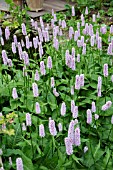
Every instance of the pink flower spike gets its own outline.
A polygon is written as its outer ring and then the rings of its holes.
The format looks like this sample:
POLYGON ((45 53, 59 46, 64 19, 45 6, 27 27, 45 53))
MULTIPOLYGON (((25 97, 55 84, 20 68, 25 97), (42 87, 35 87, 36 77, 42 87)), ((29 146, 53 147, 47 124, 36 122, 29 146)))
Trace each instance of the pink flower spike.
POLYGON ((36 110, 36 113, 39 114, 41 113, 40 105, 37 101, 35 106, 36 110))
POLYGON ((56 88, 53 88, 53 93, 57 98, 59 95, 59 94, 56 90, 56 88))
POLYGON ((26 127, 25 123, 22 123, 22 131, 26 131, 26 127))
POLYGON ((74 95, 74 86, 71 86, 71 95, 74 95))
POLYGON ((84 85, 84 74, 80 74, 80 86, 83 87, 84 85))
POLYGON ((75 89, 79 90, 80 88, 80 79, 79 75, 76 75, 75 85, 75 89))
POLYGON ((27 35, 26 28, 25 24, 23 22, 21 25, 22 29, 22 33, 23 35, 27 35))
POLYGON ((54 77, 51 77, 51 87, 52 89, 55 85, 55 82, 54 77))
POLYGON ((70 124, 69 122, 68 134, 68 138, 69 138, 71 143, 74 144, 75 141, 73 140, 75 139, 74 132, 74 128, 75 124, 76 124, 74 120, 71 120, 70 124))
POLYGON ((66 151, 67 155, 72 155, 73 153, 73 147, 71 142, 70 141, 69 137, 66 137, 65 140, 66 151))
POLYGON ((81 143, 80 138, 80 128, 78 126, 75 130, 75 144, 76 146, 80 146, 81 143))
POLYGON ((4 45, 4 41, 3 37, 0 38, 1 44, 3 47, 4 45))
POLYGON ((95 22, 96 22, 96 15, 94 13, 92 16, 92 21, 95 22))
POLYGON ((33 93, 34 97, 38 97, 39 95, 38 91, 38 87, 36 83, 33 83, 32 85, 33 93))
POLYGON ((77 118, 78 116, 78 106, 75 106, 74 109, 72 116, 73 118, 77 118))
POLYGON ((103 105, 101 110, 105 111, 109 109, 111 107, 112 103, 111 101, 107 101, 106 104, 103 105))
POLYGON ((6 27, 5 30, 5 36, 6 40, 9 40, 10 34, 10 32, 9 27, 6 27))
POLYGON ((13 87, 12 94, 13 99, 17 99, 18 97, 18 95, 15 87, 14 89, 13 87))
POLYGON ((56 136, 57 135, 57 131, 55 125, 55 121, 51 119, 49 119, 49 130, 52 136, 56 136))
POLYGON ((29 49, 30 47, 29 37, 27 36, 25 37, 26 43, 26 48, 29 49))
POLYGON ((31 114, 27 113, 26 114, 26 126, 31 126, 32 122, 31 121, 31 114))
POLYGON ((77 54, 77 62, 80 62, 80 54, 77 54))
POLYGON ((38 72, 38 70, 36 70, 35 75, 35 79, 34 77, 35 81, 39 81, 40 80, 40 76, 38 72))
POLYGON ((44 126, 45 125, 41 124, 39 126, 39 136, 41 137, 45 137, 45 131, 44 126))
POLYGON ((87 112, 87 124, 91 124, 92 122, 92 114, 90 109, 88 109, 87 112))
POLYGON ((95 102, 92 102, 92 109, 91 107, 92 113, 94 113, 96 112, 96 109, 95 102))
POLYGON ((88 7, 86 7, 85 11, 85 15, 88 15, 88 7))
POLYGON ((66 113, 66 105, 64 101, 61 105, 61 114, 63 117, 66 113))
POLYGON ((61 123, 59 123, 58 126, 59 132, 62 132, 63 128, 61 123))
POLYGON ((74 112, 75 104, 74 100, 71 100, 71 113, 73 113, 74 112))
POLYGON ((12 50, 13 54, 16 54, 16 46, 14 42, 12 42, 12 50))
POLYGON ((104 76, 104 77, 108 77, 108 64, 104 64, 103 72, 104 76))
POLYGON ((41 61, 40 64, 40 69, 41 75, 45 75, 46 73, 44 61, 41 61))
POLYGON ((47 67, 48 69, 52 69, 52 59, 50 55, 47 60, 47 67))
POLYGON ((75 9, 73 5, 72 8, 72 16, 75 16, 75 9))
POLYGON ((16 161, 16 170, 24 170, 23 166, 23 162, 21 158, 17 158, 16 161))

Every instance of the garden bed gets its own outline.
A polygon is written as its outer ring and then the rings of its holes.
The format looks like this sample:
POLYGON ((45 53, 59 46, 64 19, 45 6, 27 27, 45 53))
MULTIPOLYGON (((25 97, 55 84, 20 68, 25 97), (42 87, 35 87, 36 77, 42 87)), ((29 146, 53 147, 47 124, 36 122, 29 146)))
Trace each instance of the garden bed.
POLYGON ((31 19, 27 14, 26 10, 21 13, 14 11, 14 20, 2 22, 2 27, 0 27, 0 51, 1 55, 0 64, 0 140, 0 165, 6 170, 12 169, 23 170, 53 170, 51 169, 60 170, 76 169, 93 170, 111 170, 113 166, 112 142, 113 128, 113 64, 113 26, 104 24, 102 14, 99 15, 98 11, 94 14, 86 7, 82 9, 67 6, 68 10, 64 13, 56 13, 52 9, 52 15, 47 15, 40 17, 38 21, 31 19))

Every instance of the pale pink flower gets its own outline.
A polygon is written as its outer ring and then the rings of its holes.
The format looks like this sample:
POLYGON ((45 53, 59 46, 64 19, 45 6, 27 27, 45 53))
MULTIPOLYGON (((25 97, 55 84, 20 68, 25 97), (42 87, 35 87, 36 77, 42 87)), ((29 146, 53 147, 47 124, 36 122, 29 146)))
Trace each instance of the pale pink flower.
POLYGON ((102 107, 102 110, 105 111, 109 109, 111 107, 112 103, 111 101, 107 101, 106 104, 105 103, 102 107))
POLYGON ((108 64, 104 64, 103 72, 104 76, 104 77, 108 77, 108 64))
POLYGON ((75 106, 74 109, 72 116, 73 118, 77 118, 78 116, 78 106, 75 106))
POLYGON ((46 73, 44 61, 41 61, 40 64, 40 69, 41 75, 45 75, 46 73))
POLYGON ((45 137, 45 131, 44 126, 45 125, 41 124, 39 126, 39 136, 41 137, 45 137))
POLYGON ((12 164, 12 159, 13 158, 9 157, 9 165, 12 166, 13 162, 12 164))
POLYGON ((74 110, 75 104, 74 100, 71 100, 71 111, 73 114, 74 110))
POLYGON ((4 45, 4 41, 3 37, 0 38, 1 44, 3 47, 4 45))
POLYGON ((66 151, 67 155, 72 155, 73 153, 73 147, 71 142, 70 141, 69 137, 66 137, 65 140, 66 151))
POLYGON ((57 98, 59 95, 59 94, 56 90, 56 88, 53 88, 53 93, 57 98))
POLYGON ((80 88, 80 79, 79 75, 76 75, 75 85, 75 89, 79 90, 80 88))
POLYGON ((87 124, 91 124, 92 122, 92 114, 90 109, 88 109, 87 112, 87 124))
POLYGON ((83 87, 84 85, 84 74, 80 74, 80 78, 79 76, 80 82, 80 87, 83 87))
POLYGON ((15 55, 16 51, 16 46, 14 42, 12 42, 12 51, 15 55))
POLYGON ((26 114, 26 126, 31 126, 32 123, 31 118, 31 114, 27 113, 26 114))
POLYGON ((35 79, 34 77, 35 81, 39 81, 40 80, 40 76, 38 72, 38 70, 36 70, 35 75, 35 79))
POLYGON ((26 66, 30 64, 29 61, 29 57, 27 52, 25 51, 23 51, 22 55, 23 53, 23 57, 24 63, 26 66))
POLYGON ((86 5, 85 14, 86 15, 88 15, 88 7, 86 5))
POLYGON ((16 170, 24 170, 23 166, 23 162, 21 158, 17 158, 16 161, 16 170))
POLYGON ((94 115, 95 120, 98 120, 99 119, 99 115, 97 114, 94 115))
POLYGON ((51 88, 55 86, 55 82, 54 77, 51 77, 51 88))
POLYGON ((51 134, 51 135, 56 136, 57 135, 57 131, 55 125, 55 121, 51 119, 49 119, 49 130, 51 134))
POLYGON ((81 142, 80 137, 80 128, 78 126, 75 130, 75 144, 76 146, 80 146, 81 142))
POLYGON ((30 47, 29 37, 27 36, 25 36, 26 44, 26 48, 29 49, 30 47))
POLYGON ((85 154, 88 150, 88 146, 85 146, 84 148, 84 152, 85 154))
POLYGON ((62 132, 63 128, 61 123, 59 123, 58 126, 59 132, 62 132))
POLYGON ((13 99, 17 99, 18 97, 17 91, 15 87, 14 89, 13 87, 12 94, 13 99))
POLYGON ((52 59, 50 55, 47 60, 47 67, 48 69, 52 69, 52 59))
POLYGON ((22 131, 26 131, 26 127, 25 123, 22 123, 22 131))
POLYGON ((72 8, 72 16, 75 16, 75 9, 73 5, 72 8))
POLYGON ((95 102, 92 102, 92 109, 91 107, 92 113, 94 113, 96 112, 96 107, 95 102))
POLYGON ((71 143, 74 144, 75 141, 73 140, 75 139, 74 132, 74 128, 75 124, 76 124, 74 120, 70 120, 72 121, 69 123, 68 133, 68 137, 71 143))
POLYGON ((66 113, 66 105, 64 101, 61 105, 61 114, 63 117, 66 113))
POLYGON ((39 95, 38 91, 38 87, 36 83, 33 83, 32 85, 33 93, 34 97, 38 97, 39 95))
POLYGON ((41 113, 40 104, 37 102, 36 101, 35 107, 36 113, 39 114, 41 113))
POLYGON ((10 32, 9 27, 6 27, 5 30, 5 36, 6 40, 9 40, 10 34, 10 32))
POLYGON ((80 54, 77 54, 77 62, 80 62, 80 54))
POLYGON ((96 22, 96 15, 94 13, 92 16, 92 21, 95 22, 96 22))
POLYGON ((27 35, 26 28, 25 24, 23 22, 21 25, 22 29, 22 33, 23 35, 27 35))
POLYGON ((71 95, 74 95, 74 86, 71 86, 71 95))

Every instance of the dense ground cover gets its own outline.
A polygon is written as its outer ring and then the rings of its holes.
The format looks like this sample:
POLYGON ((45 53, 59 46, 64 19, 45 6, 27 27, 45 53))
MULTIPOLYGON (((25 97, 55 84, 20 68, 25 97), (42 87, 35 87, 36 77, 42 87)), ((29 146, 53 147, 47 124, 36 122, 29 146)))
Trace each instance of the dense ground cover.
POLYGON ((111 170, 113 166, 113 148, 112 144, 113 140, 113 117, 112 119, 113 111, 112 101, 113 99, 113 66, 113 41, 112 37, 113 33, 113 26, 107 26, 103 23, 99 24, 101 19, 99 13, 89 18, 87 7, 79 18, 73 6, 68 20, 64 14, 61 19, 58 19, 56 14, 52 10, 52 18, 50 23, 44 24, 43 20, 40 16, 40 25, 32 19, 29 24, 21 23, 19 35, 17 30, 14 35, 11 28, 2 26, 0 29, 0 38, 1 42, 0 47, 1 51, 0 66, 0 138, 0 156, 0 161, 1 165, 4 169, 31 170, 35 170, 39 169, 46 170, 50 170, 54 169, 59 170, 78 169, 103 170, 107 169, 111 170))

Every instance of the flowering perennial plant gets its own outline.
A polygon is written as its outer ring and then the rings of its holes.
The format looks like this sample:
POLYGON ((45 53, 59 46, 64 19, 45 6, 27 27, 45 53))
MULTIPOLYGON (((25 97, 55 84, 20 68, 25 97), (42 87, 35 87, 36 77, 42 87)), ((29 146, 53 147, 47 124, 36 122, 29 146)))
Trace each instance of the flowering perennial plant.
POLYGON ((102 170, 107 169, 111 170, 113 167, 113 149, 112 145, 113 139, 113 108, 112 104, 113 100, 113 42, 112 38, 113 30, 113 25, 107 26, 99 23, 101 17, 99 13, 89 16, 90 10, 86 7, 78 20, 76 16, 76 8, 72 6, 70 20, 65 16, 59 19, 53 9, 50 23, 45 24, 41 16, 39 20, 40 24, 32 18, 28 25, 24 22, 20 25, 21 31, 20 37, 16 32, 13 36, 10 26, 4 29, 0 26, 0 47, 1 51, 0 68, 0 139, 1 141, 0 146, 2 153, 0 156, 0 165, 5 169, 29 170, 40 169, 56 169, 60 170, 71 169, 93 169, 102 170), (15 112, 16 116, 13 118, 11 112, 15 112))

